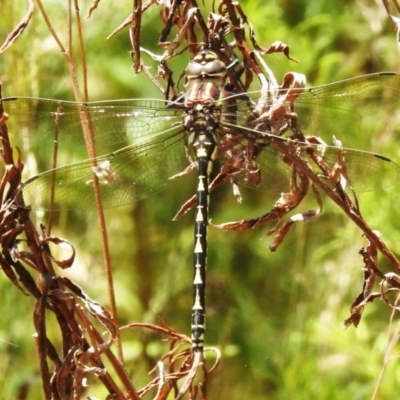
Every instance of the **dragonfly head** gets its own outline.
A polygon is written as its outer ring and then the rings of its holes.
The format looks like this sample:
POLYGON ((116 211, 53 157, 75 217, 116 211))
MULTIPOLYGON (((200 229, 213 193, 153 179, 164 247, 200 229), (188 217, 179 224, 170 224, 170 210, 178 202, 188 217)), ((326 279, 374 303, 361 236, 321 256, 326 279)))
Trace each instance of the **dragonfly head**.
POLYGON ((217 54, 210 50, 202 50, 193 57, 186 69, 185 74, 188 80, 195 79, 202 77, 210 77, 208 78, 216 77, 225 77, 227 72, 227 68, 225 64, 219 59, 217 54))

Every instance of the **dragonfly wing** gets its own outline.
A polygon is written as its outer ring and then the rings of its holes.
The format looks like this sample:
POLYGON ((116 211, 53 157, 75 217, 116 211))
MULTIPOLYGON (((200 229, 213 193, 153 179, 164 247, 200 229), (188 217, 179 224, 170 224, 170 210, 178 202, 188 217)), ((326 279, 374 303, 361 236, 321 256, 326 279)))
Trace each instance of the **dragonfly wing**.
POLYGON ((168 182, 169 177, 179 172, 188 164, 182 144, 182 128, 176 127, 160 134, 155 138, 131 145, 114 152, 98 157, 93 160, 86 160, 42 173, 27 181, 23 186, 23 195, 25 203, 35 209, 52 210, 67 209, 88 209, 94 207, 94 179, 97 179, 100 185, 102 201, 105 208, 115 207, 136 201, 160 191, 168 182))
MULTIPOLYGON (((391 129, 394 137, 394 123, 391 128, 387 121, 395 116, 400 88, 400 75, 393 73, 377 73, 304 90, 292 104, 279 102, 284 97, 283 93, 270 98, 261 98, 259 93, 250 93, 247 101, 242 100, 242 96, 234 96, 230 106, 226 108, 225 114, 234 116, 234 110, 237 109, 236 122, 248 128, 236 131, 244 138, 251 137, 259 142, 265 141, 266 147, 256 158, 263 176, 274 175, 274 170, 278 171, 275 175, 280 176, 282 161, 276 155, 271 157, 272 148, 268 144, 268 135, 285 126, 285 113, 279 113, 281 103, 285 107, 284 112, 291 111, 297 116, 296 122, 303 135, 319 137, 326 143, 324 155, 324 159, 332 169, 338 161, 338 149, 332 145, 334 135, 348 148, 344 150, 346 172, 352 187, 358 191, 372 190, 378 187, 387 187, 398 183, 400 179, 400 167, 393 161, 378 154, 350 149, 359 147, 369 149, 376 148, 380 143, 380 137, 384 136, 388 140, 387 129, 391 129), (249 118, 251 108, 256 109, 258 104, 262 104, 265 112, 257 121, 257 115, 249 118), (283 119, 280 121, 268 121, 271 116, 283 119), (274 113, 268 112, 275 109, 274 113)), ((260 183, 257 188, 267 191, 269 179, 265 179, 265 184, 260 183)), ((313 163, 303 151, 303 156, 312 164, 313 163)), ((291 130, 287 129, 284 133, 291 134, 291 130)), ((315 172, 321 174, 317 166, 315 172)), ((272 176, 272 182, 277 179, 272 176)), ((320 148, 315 148, 319 152, 320 148)))
POLYGON ((34 98, 10 98, 2 100, 4 107, 9 116, 7 124, 10 134, 22 138, 21 148, 31 152, 38 158, 40 171, 52 169, 57 166, 52 164, 53 153, 57 152, 59 166, 83 160, 88 158, 85 140, 84 127, 92 131, 97 155, 107 154, 126 146, 140 142, 151 137, 155 134, 166 130, 182 119, 182 113, 167 107, 168 103, 162 100, 121 100, 86 103, 80 103, 34 98))

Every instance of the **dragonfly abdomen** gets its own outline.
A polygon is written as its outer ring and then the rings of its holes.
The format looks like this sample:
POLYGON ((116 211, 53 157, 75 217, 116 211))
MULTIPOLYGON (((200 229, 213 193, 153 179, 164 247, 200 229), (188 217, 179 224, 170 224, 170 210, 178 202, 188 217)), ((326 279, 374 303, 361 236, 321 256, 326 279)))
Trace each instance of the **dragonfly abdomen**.
POLYGON ((191 322, 191 338, 193 351, 203 352, 205 327, 205 299, 207 252, 207 238, 209 195, 209 176, 217 145, 216 130, 219 124, 220 114, 220 102, 223 91, 223 86, 227 71, 225 64, 220 61, 214 52, 204 50, 197 54, 193 59, 186 70, 187 82, 186 86, 185 101, 186 114, 184 122, 185 128, 189 134, 187 144, 198 165, 198 177, 195 226, 194 227, 194 269, 193 292, 193 302, 191 322))

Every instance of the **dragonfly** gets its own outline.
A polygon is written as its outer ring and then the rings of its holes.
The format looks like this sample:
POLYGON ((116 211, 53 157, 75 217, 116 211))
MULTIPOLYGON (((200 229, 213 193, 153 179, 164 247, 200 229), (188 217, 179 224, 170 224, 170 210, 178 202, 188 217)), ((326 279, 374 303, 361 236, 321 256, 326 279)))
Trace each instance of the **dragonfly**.
MULTIPOLYGON (((400 89, 400 75, 393 73, 376 73, 299 91, 293 99, 285 88, 272 94, 258 91, 246 93, 227 93, 228 67, 212 50, 202 50, 190 60, 185 72, 186 78, 185 89, 181 98, 175 101, 155 99, 136 99, 81 103, 35 98, 13 97, 1 99, 9 118, 7 123, 10 132, 27 140, 34 151, 61 154, 57 165, 28 179, 21 187, 25 205, 35 210, 90 209, 94 206, 94 179, 98 180, 104 207, 109 208, 131 203, 159 192, 166 187, 171 178, 197 172, 194 232, 193 295, 191 326, 192 352, 203 352, 205 327, 205 300, 210 173, 215 162, 230 163, 234 170, 231 174, 237 182, 266 191, 271 190, 274 182, 290 175, 289 166, 282 162, 280 153, 274 148, 273 143, 287 143, 301 150, 312 148, 321 153, 321 145, 298 141, 292 141, 285 136, 294 120, 304 134, 330 139, 333 135, 340 136, 346 145, 354 139, 346 133, 349 125, 361 126, 358 134, 368 141, 372 135, 365 130, 382 128, 379 109, 394 116, 400 89), (86 159, 82 124, 89 124, 93 131, 97 157, 86 159), (69 151, 76 160, 63 166, 62 154, 69 151)), ((396 184, 400 178, 400 167, 392 160, 375 153, 344 147, 347 175, 354 190, 363 191, 396 184)), ((323 158, 332 166, 336 163, 338 150, 335 146, 323 145, 323 158)))

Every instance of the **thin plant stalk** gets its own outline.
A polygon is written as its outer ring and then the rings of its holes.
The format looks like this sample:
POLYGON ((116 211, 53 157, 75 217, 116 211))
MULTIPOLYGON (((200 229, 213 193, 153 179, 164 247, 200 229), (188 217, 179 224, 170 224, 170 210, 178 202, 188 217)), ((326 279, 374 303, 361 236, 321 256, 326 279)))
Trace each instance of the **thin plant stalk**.
MULTIPOLYGON (((77 0, 74 0, 74 6, 76 10, 76 20, 78 28, 78 37, 82 66, 84 72, 83 79, 84 95, 81 94, 74 61, 72 54, 72 33, 71 0, 68 0, 68 46, 65 48, 53 27, 49 18, 40 0, 37 3, 48 28, 61 50, 65 57, 72 83, 75 99, 78 102, 88 102, 87 75, 87 71, 81 23, 79 16, 79 6, 77 0)), ((104 265, 108 284, 108 295, 110 304, 111 312, 115 322, 117 322, 118 318, 114 287, 112 271, 111 259, 107 234, 107 230, 99 184, 97 177, 93 173, 93 187, 100 230, 102 243, 104 265)), ((94 136, 92 127, 90 123, 90 115, 84 111, 80 113, 81 122, 89 158, 93 159, 96 157, 94 136)), ((123 353, 119 332, 116 342, 118 357, 119 361, 123 364, 123 353)))

